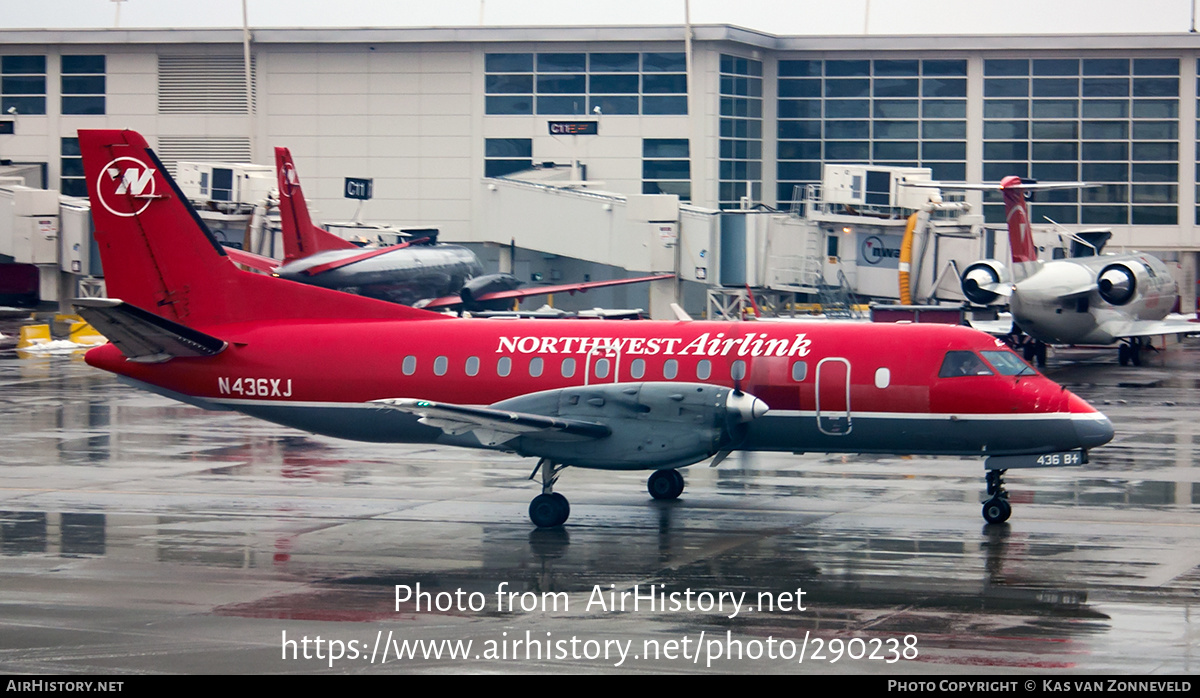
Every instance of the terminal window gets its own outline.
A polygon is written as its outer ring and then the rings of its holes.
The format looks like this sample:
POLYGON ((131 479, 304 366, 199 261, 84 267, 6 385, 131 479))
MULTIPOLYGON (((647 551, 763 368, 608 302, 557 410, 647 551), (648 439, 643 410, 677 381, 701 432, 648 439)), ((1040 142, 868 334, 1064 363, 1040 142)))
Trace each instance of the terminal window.
POLYGON ((66 196, 88 197, 80 149, 77 137, 63 137, 60 143, 60 192, 66 196))
POLYGON ((589 115, 597 113, 614 115, 687 114, 686 83, 686 65, 683 53, 598 53, 490 53, 485 56, 485 110, 488 115, 589 115))
POLYGON ((485 177, 501 177, 517 172, 533 168, 532 151, 532 139, 512 138, 490 138, 485 140, 485 177))
POLYGON ((61 106, 63 114, 81 114, 96 115, 105 114, 106 70, 106 61, 103 55, 62 56, 61 94, 61 106))
POLYGON ((46 56, 40 55, 0 56, 0 111, 8 113, 15 108, 17 114, 46 115, 46 56))
POLYGON ((806 186, 820 181, 822 163, 844 163, 931 167, 935 180, 958 181, 966 180, 967 61, 958 59, 820 60, 786 60, 778 62, 777 100, 777 205, 784 206, 793 201, 806 186))
MULTIPOLYGON (((1011 174, 1046 181, 1084 181, 1098 183, 1099 187, 1040 192, 1032 205, 1031 214, 1037 223, 1049 218, 1064 224, 1123 225, 1173 225, 1178 223, 1179 104, 1180 66, 1178 59, 1103 57, 1051 59, 997 59, 984 61, 983 178, 993 182, 1011 174)), ((999 197, 987 195, 984 210, 988 222, 1004 222, 1004 209, 999 197)))
POLYGON ((681 201, 691 201, 689 146, 688 139, 656 139, 648 138, 643 140, 643 181, 642 194, 673 194, 679 196, 681 201))

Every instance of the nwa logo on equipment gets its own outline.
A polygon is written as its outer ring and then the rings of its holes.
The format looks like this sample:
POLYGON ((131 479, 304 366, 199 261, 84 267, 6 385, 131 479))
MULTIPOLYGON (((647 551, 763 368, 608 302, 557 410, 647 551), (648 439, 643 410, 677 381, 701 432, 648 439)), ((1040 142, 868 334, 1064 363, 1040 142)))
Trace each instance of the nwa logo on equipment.
POLYGON ((860 247, 859 264, 872 266, 897 267, 900 255, 899 240, 897 236, 887 236, 896 240, 890 244, 881 236, 871 235, 864 237, 860 247))
POLYGON ((299 185, 298 176, 292 162, 287 162, 279 169, 279 191, 282 196, 286 196, 290 198, 294 189, 299 185))
POLYGON ((122 217, 133 217, 143 213, 154 199, 166 198, 156 193, 155 170, 136 158, 130 157, 121 157, 113 160, 103 167, 96 183, 96 192, 101 203, 111 214, 122 217))

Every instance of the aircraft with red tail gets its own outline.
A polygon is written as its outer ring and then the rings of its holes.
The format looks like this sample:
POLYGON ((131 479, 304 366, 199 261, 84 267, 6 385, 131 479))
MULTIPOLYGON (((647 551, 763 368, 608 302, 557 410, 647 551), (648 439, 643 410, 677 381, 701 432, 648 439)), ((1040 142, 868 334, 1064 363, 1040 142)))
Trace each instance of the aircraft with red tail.
POLYGON ((542 492, 533 499, 528 514, 537 527, 562 525, 570 506, 554 487, 564 467, 652 471, 647 486, 653 498, 676 499, 685 487, 679 468, 711 459, 714 466, 735 450, 949 455, 983 457, 989 494, 982 513, 989 522, 1004 522, 1011 511, 1001 477, 1007 468, 1077 465, 1114 435, 1110 421, 1085 401, 1035 371, 993 337, 966 327, 821 321, 771 324, 693 321, 625 321, 456 318, 241 270, 214 239, 143 138, 130 130, 82 130, 78 135, 110 299, 78 299, 79 312, 112 342, 85 355, 88 363, 135 385, 206 409, 232 410, 310 432, 371 442, 424 443, 504 451, 538 459, 542 492))
POLYGON ((1138 253, 1119 255, 1101 254, 1104 243, 1111 234, 1108 230, 1072 234, 1076 256, 1048 261, 1040 260, 1033 238, 1027 200, 1037 190, 1091 187, 1083 182, 1039 183, 1011 176, 996 184, 969 185, 933 183, 942 188, 1002 191, 1011 251, 1011 268, 998 260, 982 260, 966 267, 961 277, 962 290, 968 301, 978 305, 1008 304, 1015 326, 1036 342, 1025 345, 1026 359, 1035 359, 1044 366, 1046 344, 1091 344, 1108 345, 1118 342, 1119 364, 1141 364, 1141 352, 1150 337, 1171 334, 1200 333, 1200 326, 1183 319, 1167 318, 1179 300, 1178 287, 1166 264, 1152 254, 1138 253))
POLYGON ((226 252, 235 261, 260 271, 291 280, 402 304, 430 309, 459 309, 472 312, 511 309, 514 301, 533 296, 585 292, 589 289, 669 279, 674 275, 665 275, 532 287, 528 287, 514 275, 506 273, 485 274, 483 265, 474 253, 465 247, 437 242, 436 232, 396 245, 374 248, 364 248, 316 226, 312 221, 292 156, 287 148, 275 147, 284 257, 282 264, 274 259, 232 248, 226 252))

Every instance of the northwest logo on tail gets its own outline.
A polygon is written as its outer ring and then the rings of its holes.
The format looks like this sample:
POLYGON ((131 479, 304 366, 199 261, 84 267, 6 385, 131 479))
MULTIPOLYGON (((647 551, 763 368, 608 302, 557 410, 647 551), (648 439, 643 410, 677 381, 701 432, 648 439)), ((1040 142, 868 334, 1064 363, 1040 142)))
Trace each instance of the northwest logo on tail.
POLYGON ((298 178, 295 168, 291 162, 286 162, 279 170, 279 190, 281 195, 291 197, 294 189, 299 185, 298 178))
POLYGON ((130 157, 121 157, 113 160, 103 167, 96 188, 99 200, 110 213, 122 217, 133 217, 143 213, 153 200, 161 197, 156 194, 155 170, 136 158, 130 157), (145 200, 138 208, 133 199, 145 200))

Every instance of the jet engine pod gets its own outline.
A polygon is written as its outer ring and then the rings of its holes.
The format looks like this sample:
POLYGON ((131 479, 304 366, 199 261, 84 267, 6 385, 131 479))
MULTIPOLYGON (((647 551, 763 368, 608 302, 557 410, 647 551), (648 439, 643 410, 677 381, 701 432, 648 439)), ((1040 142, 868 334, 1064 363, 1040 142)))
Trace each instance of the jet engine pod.
POLYGON ((1004 292, 1010 283, 1007 267, 996 260, 982 260, 972 264, 966 268, 962 274, 960 283, 964 295, 971 304, 986 306, 995 303, 1008 294, 1004 292))
POLYGON ((767 405, 753 395, 725 387, 694 383, 613 383, 565 388, 529 394, 494 404, 493 408, 536 414, 605 425, 612 430, 611 436, 597 439, 564 438, 559 433, 527 434, 508 444, 523 455, 544 457, 569 465, 607 469, 643 469, 684 466, 704 460, 720 451, 738 447, 749 422, 767 413, 767 405))
POLYGON ((499 310, 511 305, 511 299, 499 300, 492 304, 476 302, 479 297, 486 294, 514 290, 521 286, 521 281, 515 276, 505 273, 497 273, 477 276, 467 281, 460 290, 459 295, 465 306, 473 310, 485 309, 492 310, 499 310), (490 307, 494 304, 498 307, 490 307))
POLYGON ((1099 294, 1103 300, 1115 306, 1121 306, 1127 304, 1133 299, 1138 287, 1137 272, 1124 263, 1115 263, 1104 267, 1098 276, 1098 288, 1099 294))

